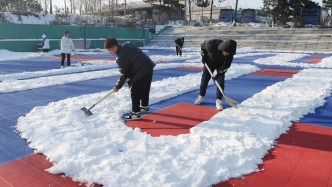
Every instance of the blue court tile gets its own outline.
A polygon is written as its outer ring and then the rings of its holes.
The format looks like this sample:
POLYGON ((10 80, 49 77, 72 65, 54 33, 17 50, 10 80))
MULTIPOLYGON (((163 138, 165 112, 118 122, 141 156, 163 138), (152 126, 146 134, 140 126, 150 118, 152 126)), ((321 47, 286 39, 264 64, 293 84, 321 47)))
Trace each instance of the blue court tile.
POLYGON ((326 98, 326 103, 322 106, 315 109, 314 113, 311 113, 303 117, 299 122, 304 123, 306 123, 321 126, 328 127, 332 128, 332 96, 328 96, 330 97, 326 98))
POLYGON ((29 155, 33 153, 33 149, 29 148, 26 140, 21 138, 17 133, 10 133, 1 129, 0 130, 0 135, 1 133, 0 140, 0 149, 4 150, 6 154, 12 156, 11 159, 12 160, 6 160, 3 158, 0 159, 1 160, 3 161, 0 165, 6 163, 23 157, 29 155))
POLYGON ((11 120, 7 118, 2 118, 4 117, 0 118, 0 129, 4 130, 5 131, 10 134, 14 134, 13 135, 17 134, 16 127, 15 128, 16 122, 16 121, 11 120))
POLYGON ((11 100, 9 100, 3 97, 2 98, 0 93, 0 108, 6 106, 14 106, 18 103, 16 103, 11 100))

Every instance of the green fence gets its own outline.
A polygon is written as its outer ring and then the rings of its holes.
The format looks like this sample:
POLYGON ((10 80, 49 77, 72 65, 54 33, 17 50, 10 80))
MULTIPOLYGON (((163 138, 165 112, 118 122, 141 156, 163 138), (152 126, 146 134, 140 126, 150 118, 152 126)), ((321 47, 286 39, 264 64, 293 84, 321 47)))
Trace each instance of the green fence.
POLYGON ((135 43, 139 46, 144 46, 150 39, 150 34, 148 28, 127 28, 105 27, 77 26, 69 26, 47 25, 14 24, 1 23, 0 26, 0 49, 6 49, 11 51, 22 52, 32 52, 37 50, 37 46, 42 43, 42 34, 46 34, 50 41, 51 50, 58 49, 60 48, 60 41, 65 31, 70 31, 75 47, 76 48, 87 48, 85 49, 103 48, 103 43, 106 37, 112 36, 118 39, 119 43, 122 43, 127 41, 135 43))

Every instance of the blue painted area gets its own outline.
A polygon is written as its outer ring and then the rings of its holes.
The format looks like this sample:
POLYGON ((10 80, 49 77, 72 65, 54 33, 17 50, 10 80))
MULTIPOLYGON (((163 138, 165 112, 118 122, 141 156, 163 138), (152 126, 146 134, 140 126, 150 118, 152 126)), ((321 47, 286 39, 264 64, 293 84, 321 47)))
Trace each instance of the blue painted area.
MULTIPOLYGON (((26 140, 22 139, 16 131, 15 126, 19 117, 23 116, 36 106, 41 106, 67 98, 104 91, 110 91, 119 77, 115 76, 107 78, 91 80, 67 84, 17 92, 0 94, 0 165, 7 163, 28 155, 33 154, 33 150, 29 148, 26 140)), ((238 78, 226 81, 225 91, 226 95, 240 103, 269 86, 277 82, 285 80, 284 78, 249 75, 245 75, 238 78)), ((51 59, 32 59, 21 61, 0 61, 1 74, 28 71, 37 71, 54 69, 59 67, 59 60, 51 59)), ((331 127, 332 121, 332 98, 328 97, 325 105, 316 109, 315 113, 304 116, 300 122, 331 127)), ((151 111, 158 110, 182 102, 191 103, 193 104, 198 95, 198 89, 163 101, 155 104, 151 105, 151 111)), ((172 68, 170 69, 158 70, 154 72, 153 81, 161 80, 168 77, 177 77, 192 73, 197 73, 198 71, 178 69, 179 68, 172 68)), ((290 69, 300 70, 302 68, 294 68, 279 66, 270 66, 253 63, 255 59, 268 57, 273 55, 259 55, 239 58, 235 58, 234 63, 241 64, 251 64, 263 68, 290 69)), ((215 103, 216 87, 214 84, 208 87, 207 92, 203 106, 215 108, 215 103)), ((175 49, 148 49, 148 55, 168 55, 175 54, 175 49)), ((223 102, 224 109, 230 107, 224 100, 223 102)), ((106 53, 105 58, 112 57, 106 53)), ((312 54, 316 58, 319 54, 312 54)))
POLYGON ((321 126, 328 127, 332 128, 332 98, 331 96, 326 99, 326 103, 322 106, 315 109, 314 113, 311 113, 303 117, 299 122, 304 123, 306 123, 321 126))
POLYGON ((60 61, 54 59, 50 59, 50 58, 45 59, 39 58, 41 59, 32 59, 18 60, 4 61, 0 61, 0 73, 3 74, 15 73, 28 72, 40 71, 45 70, 56 69, 60 68, 60 61))

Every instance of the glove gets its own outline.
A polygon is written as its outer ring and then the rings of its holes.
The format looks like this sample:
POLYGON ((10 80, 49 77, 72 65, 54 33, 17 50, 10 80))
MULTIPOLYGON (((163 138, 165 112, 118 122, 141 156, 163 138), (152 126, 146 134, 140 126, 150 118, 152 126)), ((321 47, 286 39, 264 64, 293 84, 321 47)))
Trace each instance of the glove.
POLYGON ((208 59, 207 54, 206 56, 202 50, 201 49, 200 54, 202 58, 202 62, 204 65, 207 61, 207 57, 208 59))

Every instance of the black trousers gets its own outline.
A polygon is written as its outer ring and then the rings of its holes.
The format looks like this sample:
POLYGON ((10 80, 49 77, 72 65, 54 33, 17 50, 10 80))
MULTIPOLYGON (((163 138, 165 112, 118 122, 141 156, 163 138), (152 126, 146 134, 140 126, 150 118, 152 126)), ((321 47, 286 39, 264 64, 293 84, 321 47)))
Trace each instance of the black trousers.
POLYGON ((132 107, 132 112, 139 112, 140 110, 140 106, 149 106, 149 96, 152 79, 153 74, 153 70, 150 70, 152 71, 146 74, 146 75, 136 82, 132 84, 130 91, 131 91, 132 107))
POLYGON ((71 54, 61 53, 61 58, 62 56, 61 61, 61 66, 64 66, 64 61, 67 55, 67 66, 70 66, 71 64, 70 60, 71 54))
POLYGON ((182 56, 182 46, 176 45, 176 55, 178 55, 182 56))
POLYGON ((49 51, 49 49, 43 49, 41 50, 45 53, 48 53, 49 51))
MULTIPOLYGON (((206 95, 206 90, 209 82, 211 78, 211 76, 209 72, 208 71, 205 66, 204 67, 201 80, 200 89, 199 95, 204 96, 206 95)), ((216 78, 217 81, 220 85, 223 91, 224 91, 225 84, 224 86, 225 73, 220 73, 216 78)), ((216 85, 217 88, 216 93, 216 99, 222 99, 222 95, 220 91, 216 85)), ((215 68, 211 67, 209 67, 212 73, 213 72, 215 71, 215 68)))

